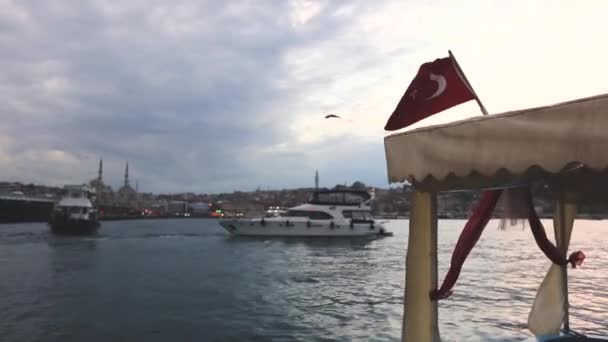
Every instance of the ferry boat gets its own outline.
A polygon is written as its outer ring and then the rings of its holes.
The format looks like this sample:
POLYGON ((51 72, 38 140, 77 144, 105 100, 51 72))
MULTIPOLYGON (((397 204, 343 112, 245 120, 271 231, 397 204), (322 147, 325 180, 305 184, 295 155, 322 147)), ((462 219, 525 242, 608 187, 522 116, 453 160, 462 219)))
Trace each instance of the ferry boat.
POLYGON ((0 195, 0 223, 27 222, 47 222, 52 212, 55 201, 49 193, 43 197, 28 196, 19 191, 15 191, 7 195, 0 195))
POLYGON ((373 198, 372 194, 364 190, 341 189, 339 190, 315 190, 307 203, 281 211, 273 211, 264 217, 252 219, 221 219, 220 224, 231 234, 237 236, 264 236, 287 237, 375 237, 392 235, 387 229, 384 222, 377 222, 371 215, 371 202, 373 198))
POLYGON ((83 186, 64 186, 67 193, 59 202, 55 204, 49 223, 52 232, 57 234, 80 235, 92 234, 96 232, 100 225, 98 220, 97 211, 94 207, 89 197, 93 190, 83 186))
POLYGON ((518 203, 526 203, 525 215, 538 246, 547 258, 548 272, 538 288, 529 314, 527 327, 537 341, 608 341, 605 337, 584 336, 571 328, 569 318, 570 307, 568 297, 568 264, 575 266, 582 262, 580 252, 567 253, 578 205, 582 203, 608 203, 608 155, 605 150, 608 143, 608 94, 553 105, 468 119, 449 124, 421 128, 388 136, 384 139, 389 182, 411 182, 413 189, 406 261, 406 275, 402 332, 402 341, 415 342, 440 342, 438 318, 438 300, 448 300, 464 261, 487 224, 501 193, 524 194, 516 197, 518 203), (438 285, 437 244, 437 192, 475 189, 484 191, 481 200, 464 228, 453 252, 450 268, 442 284, 438 285), (534 209, 532 198, 534 188, 546 188, 554 196, 555 204, 553 217, 556 245, 549 241, 534 209))

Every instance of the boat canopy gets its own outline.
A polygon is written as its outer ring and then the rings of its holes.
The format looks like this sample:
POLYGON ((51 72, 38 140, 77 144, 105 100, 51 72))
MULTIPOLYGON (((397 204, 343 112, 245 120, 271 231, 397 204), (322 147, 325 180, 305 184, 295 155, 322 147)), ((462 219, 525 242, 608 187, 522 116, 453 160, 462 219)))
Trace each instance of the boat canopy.
POLYGON ((365 203, 373 197, 365 190, 347 189, 323 190, 317 190, 313 192, 309 201, 310 204, 329 205, 359 205, 365 203))
POLYGON ((91 208, 93 207, 89 199, 83 198, 74 198, 68 197, 62 199, 57 203, 57 207, 76 207, 87 208, 91 208))
POLYGON ((411 182, 417 189, 437 191, 515 186, 554 175, 568 175, 560 183, 572 182, 593 185, 594 192, 598 192, 596 180, 605 179, 608 166, 608 94, 553 105, 473 118, 443 125, 431 126, 385 137, 385 147, 389 182, 411 182))
MULTIPOLYGON (((437 306, 438 273, 437 268, 437 192, 476 189, 495 189, 484 193, 479 207, 465 227, 461 239, 475 242, 490 217, 497 198, 504 188, 528 188, 532 184, 540 183, 549 188, 555 199, 553 222, 559 258, 565 260, 578 203, 582 200, 608 201, 608 94, 553 105, 468 119, 447 124, 422 128, 385 137, 385 149, 389 182, 410 182, 414 187, 409 225, 402 341, 439 341, 437 306)), ((568 314, 567 271, 566 263, 552 264, 539 288, 528 319, 528 328, 537 336, 559 333, 561 324, 569 331, 568 314)), ((459 248, 460 238, 453 255, 452 264, 466 248, 459 248)), ((546 235, 536 241, 546 242, 546 235)))

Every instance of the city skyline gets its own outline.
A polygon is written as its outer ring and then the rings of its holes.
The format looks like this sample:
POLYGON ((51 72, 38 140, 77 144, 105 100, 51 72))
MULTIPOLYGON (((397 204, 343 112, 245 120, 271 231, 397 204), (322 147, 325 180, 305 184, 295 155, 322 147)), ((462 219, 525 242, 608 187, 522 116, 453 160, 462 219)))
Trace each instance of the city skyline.
POLYGON ((203 189, 192 189, 185 191, 168 191, 162 192, 140 191, 138 179, 134 179, 135 186, 132 188, 129 173, 129 162, 125 163, 121 182, 108 182, 104 176, 106 172, 102 158, 99 162, 96 176, 88 180, 71 184, 53 184, 41 182, 22 182, 18 180, 10 179, 0 179, 0 183, 7 184, 21 184, 21 186, 52 187, 60 189, 66 186, 78 185, 79 184, 90 186, 96 190, 105 189, 118 192, 122 189, 130 188, 137 193, 160 195, 178 195, 182 194, 213 195, 227 194, 240 192, 249 193, 260 191, 264 192, 268 191, 272 192, 288 190, 315 189, 327 189, 339 186, 359 186, 361 183, 367 187, 379 189, 384 189, 395 188, 396 186, 377 187, 365 184, 358 180, 347 182, 332 184, 327 184, 319 185, 320 178, 318 170, 315 170, 314 179, 311 184, 305 185, 298 187, 275 188, 277 187, 259 185, 253 188, 241 189, 234 189, 226 191, 206 191, 203 189))
MULTIPOLYGON (((138 0, 126 2, 96 1, 0 2, 0 47, 4 52, 0 60, 0 111, 5 119, 0 131, 0 166, 4 180, 53 185, 87 182, 95 176, 97 159, 104 158, 104 179, 115 186, 122 183, 124 162, 130 162, 130 176, 146 192, 229 192, 236 189, 253 190, 257 187, 279 189, 311 186, 315 170, 319 170, 322 186, 358 182, 388 189, 383 141, 383 126, 421 64, 445 56, 450 48, 490 113, 540 106, 608 92, 608 70, 602 67, 605 48, 594 39, 608 33, 603 17, 608 4, 599 0, 580 3, 561 1, 518 2, 466 1, 457 3, 446 1, 331 1, 226 2, 182 0, 170 3, 138 0), (343 118, 324 119, 331 112, 343 118)), ((476 104, 471 101, 416 124, 409 129, 480 115, 476 104)))

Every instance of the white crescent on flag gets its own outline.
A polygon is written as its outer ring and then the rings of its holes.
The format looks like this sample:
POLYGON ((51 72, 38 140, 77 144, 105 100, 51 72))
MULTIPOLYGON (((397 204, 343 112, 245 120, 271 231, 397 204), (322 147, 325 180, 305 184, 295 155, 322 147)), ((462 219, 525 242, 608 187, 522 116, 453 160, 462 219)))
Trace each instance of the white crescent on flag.
POLYGON ((437 89, 434 94, 427 98, 426 100, 430 100, 442 94, 445 90, 447 86, 447 82, 444 76, 440 74, 435 74, 431 73, 430 72, 429 77, 432 81, 435 81, 438 85, 437 89))

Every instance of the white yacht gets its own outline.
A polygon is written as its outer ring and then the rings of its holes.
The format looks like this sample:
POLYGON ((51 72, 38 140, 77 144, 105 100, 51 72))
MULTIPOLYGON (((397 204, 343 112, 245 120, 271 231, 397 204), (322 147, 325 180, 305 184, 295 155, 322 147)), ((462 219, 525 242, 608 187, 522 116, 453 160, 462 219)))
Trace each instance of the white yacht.
POLYGON ((265 217, 253 219, 222 219, 219 223, 231 234, 237 236, 315 237, 372 237, 392 235, 386 228, 383 222, 376 222, 371 215, 370 206, 373 196, 366 191, 346 189, 348 190, 317 190, 313 192, 308 203, 287 209, 279 215, 275 212, 265 217))
POLYGON ((49 223, 52 232, 60 234, 68 234, 75 235, 95 233, 99 227, 99 223, 97 215, 97 211, 94 207, 89 197, 93 190, 82 186, 65 186, 64 189, 67 193, 59 202, 55 204, 49 223))

